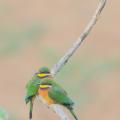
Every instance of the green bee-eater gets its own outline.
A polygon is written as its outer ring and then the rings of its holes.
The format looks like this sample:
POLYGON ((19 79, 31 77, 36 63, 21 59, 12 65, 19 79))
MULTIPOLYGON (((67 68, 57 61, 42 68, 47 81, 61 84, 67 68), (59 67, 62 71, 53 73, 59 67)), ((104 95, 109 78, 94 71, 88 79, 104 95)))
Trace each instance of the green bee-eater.
POLYGON ((26 97, 25 98, 26 104, 29 103, 30 103, 29 118, 30 119, 32 119, 32 117, 33 103, 35 98, 38 93, 39 86, 37 85, 40 84, 41 80, 43 80, 43 79, 48 77, 51 76, 50 71, 47 67, 43 67, 41 68, 40 68, 39 72, 34 75, 30 81, 29 80, 26 86, 26 97))
POLYGON ((75 114, 73 110, 73 104, 74 104, 73 102, 68 96, 67 92, 59 85, 51 78, 47 77, 49 78, 44 78, 46 79, 42 80, 39 86, 39 94, 46 103, 50 105, 53 104, 59 104, 64 106, 69 109, 69 110, 75 119, 78 120, 78 119, 75 114))

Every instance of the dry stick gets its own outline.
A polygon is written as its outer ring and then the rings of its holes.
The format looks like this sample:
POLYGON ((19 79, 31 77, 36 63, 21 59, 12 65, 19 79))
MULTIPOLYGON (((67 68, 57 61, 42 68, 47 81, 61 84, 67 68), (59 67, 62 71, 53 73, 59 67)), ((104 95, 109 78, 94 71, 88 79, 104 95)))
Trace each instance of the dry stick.
POLYGON ((51 106, 51 107, 60 118, 62 120, 69 120, 68 116, 66 114, 62 109, 60 105, 54 104, 52 105, 51 106))
MULTIPOLYGON (((83 32, 77 40, 73 45, 65 54, 58 62, 59 63, 55 64, 51 70, 51 73, 54 75, 56 75, 60 70, 68 61, 70 58, 75 52, 79 47, 83 41, 88 35, 92 29, 93 27, 96 23, 98 19, 98 18, 100 15, 106 3, 106 0, 100 0, 97 8, 92 18, 85 29, 84 30, 83 32)), ((56 113, 57 113, 61 120, 68 120, 68 117, 67 116, 59 106, 54 106, 53 108, 56 113)))
POLYGON ((98 18, 100 15, 106 3, 106 0, 100 0, 97 8, 92 18, 85 29, 84 30, 83 32, 77 40, 70 49, 66 52, 64 56, 62 57, 61 58, 58 62, 59 63, 55 64, 51 70, 51 73, 54 75, 56 75, 60 70, 68 61, 70 58, 75 52, 79 47, 83 41, 88 35, 92 29, 93 27, 96 23, 98 19, 98 18))

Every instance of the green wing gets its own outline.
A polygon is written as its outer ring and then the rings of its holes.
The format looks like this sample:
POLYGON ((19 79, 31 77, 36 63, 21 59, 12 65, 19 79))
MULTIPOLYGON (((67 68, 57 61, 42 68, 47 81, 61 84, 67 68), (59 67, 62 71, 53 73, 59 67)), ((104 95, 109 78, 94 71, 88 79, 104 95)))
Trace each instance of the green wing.
POLYGON ((72 107, 74 103, 73 102, 68 96, 66 92, 67 91, 63 91, 65 90, 63 89, 59 86, 52 86, 52 89, 51 87, 48 93, 49 97, 50 97, 58 104, 64 105, 64 106, 68 107, 72 107))
POLYGON ((29 81, 26 86, 26 95, 25 100, 27 104, 31 98, 32 97, 36 95, 38 91, 39 88, 38 83, 39 85, 41 80, 36 76, 33 76, 32 80, 29 81))

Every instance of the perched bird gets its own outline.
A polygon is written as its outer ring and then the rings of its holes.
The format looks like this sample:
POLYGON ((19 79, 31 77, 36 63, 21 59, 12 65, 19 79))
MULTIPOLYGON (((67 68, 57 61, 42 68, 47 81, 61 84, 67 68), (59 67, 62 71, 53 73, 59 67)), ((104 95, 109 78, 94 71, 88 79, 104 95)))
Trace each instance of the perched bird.
POLYGON ((26 86, 26 95, 25 100, 26 104, 29 103, 30 103, 29 118, 31 120, 32 118, 33 103, 35 98, 38 93, 39 86, 37 85, 40 84, 41 80, 42 80, 50 76, 51 76, 50 71, 47 67, 43 67, 41 68, 40 68, 39 72, 34 75, 30 81, 29 80, 26 86))
POLYGON ((45 102, 49 105, 56 104, 62 105, 68 109, 71 113, 75 119, 75 120, 79 120, 78 119, 73 110, 73 105, 74 105, 73 101, 69 98, 67 92, 59 85, 53 80, 52 79, 48 77, 49 78, 45 78, 44 81, 43 79, 39 85, 38 83, 39 87, 39 94, 42 98, 44 102, 45 102))

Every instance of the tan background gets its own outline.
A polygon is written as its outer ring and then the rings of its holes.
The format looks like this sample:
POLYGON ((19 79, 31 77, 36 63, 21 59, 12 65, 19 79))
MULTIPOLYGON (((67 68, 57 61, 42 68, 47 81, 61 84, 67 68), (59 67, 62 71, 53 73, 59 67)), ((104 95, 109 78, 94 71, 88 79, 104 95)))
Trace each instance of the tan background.
MULTIPOLYGON (((58 61, 58 60, 66 51, 72 44, 82 31, 90 19, 96 7, 98 0, 0 0, 0 105, 8 110, 13 117, 17 120, 28 120, 28 106, 27 108, 24 101, 25 91, 25 85, 31 77, 33 73, 37 71, 40 66, 46 65, 50 67, 58 61)), ((120 35, 119 31, 120 27, 120 11, 119 7, 120 1, 118 0, 108 0, 107 6, 105 8, 99 21, 91 33, 84 42, 78 51, 73 56, 71 60, 64 68, 56 77, 57 81, 65 88, 76 103, 75 108, 76 111, 81 120, 120 120, 120 35)), ((49 110, 40 103, 36 101, 35 105, 34 114, 33 120, 48 120, 57 120, 58 118, 53 112, 49 110)))

